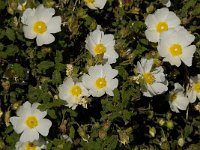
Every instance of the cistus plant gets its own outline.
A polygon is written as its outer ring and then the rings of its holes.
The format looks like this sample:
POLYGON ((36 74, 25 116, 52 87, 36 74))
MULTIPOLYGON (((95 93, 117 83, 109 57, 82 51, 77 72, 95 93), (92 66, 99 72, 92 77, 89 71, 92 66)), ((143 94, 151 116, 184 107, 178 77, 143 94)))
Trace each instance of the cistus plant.
POLYGON ((113 150, 117 149, 138 150, 155 150, 160 149, 164 150, 173 149, 196 150, 200 149, 200 81, 199 77, 200 71, 200 34, 199 22, 200 16, 200 4, 198 0, 170 0, 50 0, 0 0, 0 127, 0 150, 38 150, 42 149, 51 150, 113 150))

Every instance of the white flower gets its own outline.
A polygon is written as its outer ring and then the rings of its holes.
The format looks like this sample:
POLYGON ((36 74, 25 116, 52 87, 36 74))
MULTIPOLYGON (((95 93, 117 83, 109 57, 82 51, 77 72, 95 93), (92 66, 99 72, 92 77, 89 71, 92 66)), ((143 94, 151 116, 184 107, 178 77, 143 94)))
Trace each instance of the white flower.
POLYGON ((18 141, 15 146, 15 150, 39 150, 47 148, 46 147, 46 143, 43 139, 39 138, 41 139, 31 142, 22 142, 18 141))
POLYGON ((171 1, 169 0, 160 0, 162 4, 166 6, 166 7, 170 7, 171 5, 171 1))
POLYGON ((118 71, 114 69, 113 70, 109 64, 104 64, 106 65, 99 65, 91 66, 88 71, 88 74, 84 74, 82 78, 82 79, 84 86, 88 88, 89 89, 89 93, 94 97, 99 97, 105 94, 106 93, 111 96, 114 96, 113 91, 118 85, 118 79, 114 78, 118 75, 118 71))
POLYGON ((52 123, 49 119, 45 119, 43 118, 47 115, 47 111, 41 111, 38 109, 36 108, 41 104, 37 103, 33 103, 32 106, 27 100, 17 111, 17 116, 13 117, 10 118, 10 122, 12 123, 14 129, 18 134, 22 133, 20 140, 22 142, 32 142, 39 139, 39 133, 44 136, 47 136, 49 132, 50 126, 51 128, 52 123))
POLYGON ((199 101, 200 99, 200 74, 197 74, 199 75, 190 78, 190 84, 187 89, 187 95, 190 102, 190 103, 194 103, 198 97, 199 101))
POLYGON ((163 93, 168 90, 168 86, 167 88, 168 83, 166 79, 165 78, 165 74, 163 72, 163 68, 161 67, 152 68, 154 62, 153 59, 150 59, 148 60, 144 58, 142 58, 140 63, 138 60, 137 65, 138 71, 141 76, 141 77, 143 80, 144 81, 142 85, 141 90, 142 91, 144 96, 151 97, 155 95, 158 95, 163 93))
POLYGON ((168 8, 160 8, 162 9, 157 9, 155 13, 153 14, 149 14, 146 19, 145 22, 145 23, 147 26, 147 31, 146 29, 145 34, 148 40, 152 42, 158 42, 160 38, 160 34, 172 28, 174 28, 180 25, 180 20, 176 15, 175 13, 168 10, 168 8))
POLYGON ((188 66, 190 66, 192 65, 192 61, 193 55, 196 49, 195 45, 190 45, 194 40, 195 39, 194 35, 190 34, 185 28, 181 27, 177 27, 177 28, 169 30, 168 31, 161 34, 161 39, 159 43, 157 48, 160 55, 160 56, 164 57, 163 61, 167 61, 168 62, 172 65, 176 65, 178 68, 181 64, 181 62, 182 60, 184 64, 188 66))
POLYGON ((23 29, 25 37, 29 39, 33 39, 36 38, 37 45, 40 46, 44 44, 49 44, 53 42, 54 42, 55 38, 51 33, 56 33, 60 31, 61 31, 61 18, 60 16, 52 17, 55 13, 55 10, 52 8, 44 8, 44 6, 43 5, 39 5, 36 9, 29 9, 31 8, 26 9, 21 18, 22 23, 24 24, 23 29))
POLYGON ((84 0, 86 4, 90 9, 94 9, 94 10, 98 8, 100 9, 104 9, 103 8, 105 5, 107 1, 108 0, 84 0))
POLYGON ((107 63, 111 64, 116 62, 116 60, 119 56, 114 49, 115 42, 114 37, 112 34, 104 34, 104 32, 102 31, 100 31, 100 26, 97 26, 97 29, 95 31, 91 32, 90 33, 87 37, 85 41, 86 43, 86 48, 94 57, 98 55, 103 55, 103 59, 108 59, 107 63))
POLYGON ((187 106, 188 106, 189 102, 188 98, 186 97, 184 93, 184 88, 178 83, 176 83, 174 84, 175 88, 174 90, 170 92, 169 98, 169 102, 171 110, 177 113, 179 113, 179 110, 178 109, 182 110, 186 110, 187 106))
POLYGON ((82 100, 84 96, 88 97, 89 95, 87 90, 83 85, 81 82, 77 82, 75 83, 71 77, 67 77, 69 78, 66 78, 62 85, 61 84, 58 88, 59 92, 59 95, 60 99, 65 100, 67 103, 66 107, 67 105, 68 107, 73 109, 73 110, 78 106, 76 105, 80 105, 82 104, 82 100))

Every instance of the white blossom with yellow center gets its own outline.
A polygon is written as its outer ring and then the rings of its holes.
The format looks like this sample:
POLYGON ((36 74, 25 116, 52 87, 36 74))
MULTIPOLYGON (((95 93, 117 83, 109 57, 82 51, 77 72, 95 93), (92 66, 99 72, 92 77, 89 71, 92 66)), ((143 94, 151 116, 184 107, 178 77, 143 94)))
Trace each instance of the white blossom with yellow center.
POLYGON ((195 45, 190 45, 194 40, 195 39, 194 35, 190 34, 185 28, 179 26, 179 27, 169 30, 166 32, 162 33, 160 41, 157 48, 160 55, 160 56, 164 57, 163 61, 169 62, 172 65, 174 65, 178 67, 181 65, 181 61, 183 61, 184 64, 188 66, 190 66, 192 65, 192 61, 193 55, 196 50, 196 49, 195 45))
POLYGON ((47 136, 49 132, 50 126, 51 128, 52 122, 49 120, 43 118, 47 115, 47 111, 41 111, 38 109, 37 108, 39 105, 39 103, 33 103, 31 106, 30 102, 26 101, 17 111, 17 116, 12 117, 11 116, 10 121, 12 124, 14 129, 18 134, 22 133, 20 137, 20 141, 23 142, 32 142, 39 139, 39 133, 44 136, 47 136))
POLYGON ((186 91, 189 101, 191 102, 189 103, 194 103, 198 97, 199 101, 200 99, 200 74, 196 75, 198 76, 194 76, 190 78, 190 83, 187 88, 187 93, 186 91))
POLYGON ((94 97, 100 97, 106 93, 111 96, 114 96, 113 91, 118 85, 118 79, 114 78, 118 75, 118 71, 112 68, 109 64, 104 64, 106 65, 99 65, 91 66, 88 71, 88 74, 84 74, 82 78, 82 81, 85 87, 89 89, 89 93, 94 97))
POLYGON ((62 85, 61 84, 58 88, 59 92, 59 95, 60 99, 61 99, 67 102, 67 105, 65 106, 69 106, 68 107, 73 109, 73 110, 78 106, 76 105, 81 105, 82 103, 82 101, 83 97, 87 97, 89 96, 88 91, 83 85, 81 82, 74 82, 72 78, 71 77, 67 77, 69 78, 66 78, 62 85))
POLYGON ((105 5, 107 1, 108 0, 84 0, 86 4, 90 9, 95 9, 93 10, 100 8, 98 9, 103 9, 103 8, 105 5))
POLYGON ((22 142, 18 141, 15 145, 15 150, 37 150, 46 149, 46 143, 43 139, 39 138, 41 139, 31 142, 22 142))
POLYGON ((140 63, 138 60, 137 64, 137 68, 140 75, 143 81, 141 87, 141 91, 142 91, 144 96, 151 97, 155 95, 158 95, 163 93, 167 91, 168 89, 167 85, 169 84, 165 78, 165 74, 163 72, 163 68, 161 67, 152 68, 154 62, 153 59, 149 59, 149 60, 145 58, 142 58, 140 63))
POLYGON ((98 26, 97 25, 97 29, 95 31, 91 32, 90 33, 87 37, 85 41, 86 42, 86 46, 85 46, 88 51, 95 57, 98 55, 103 55, 103 59, 107 59, 107 63, 111 64, 116 62, 116 60, 119 56, 115 50, 114 49, 115 42, 114 37, 112 34, 104 34, 104 32, 99 30, 102 27, 98 26))
POLYGON ((168 30, 176 27, 179 26, 181 21, 180 20, 176 15, 175 13, 168 10, 168 8, 160 8, 162 9, 157 9, 155 13, 154 14, 150 14, 146 17, 145 22, 145 23, 147 27, 147 31, 146 29, 145 34, 148 40, 152 42, 159 42, 161 33, 162 33, 168 30))
POLYGON ((49 44, 55 41, 55 37, 51 34, 54 33, 56 33, 61 31, 61 18, 62 17, 58 16, 53 17, 54 13, 55 15, 55 10, 52 8, 43 8, 45 7, 41 4, 35 9, 33 9, 29 8, 25 10, 22 17, 21 18, 22 23, 24 24, 23 29, 25 37, 29 39, 32 39, 36 38, 36 41, 38 46, 42 46, 44 44, 49 44))
POLYGON ((189 103, 189 101, 187 97, 184 93, 184 89, 179 83, 175 83, 174 86, 175 87, 173 91, 170 92, 169 97, 169 102, 171 110, 177 113, 179 113, 179 109, 182 110, 186 110, 189 103))

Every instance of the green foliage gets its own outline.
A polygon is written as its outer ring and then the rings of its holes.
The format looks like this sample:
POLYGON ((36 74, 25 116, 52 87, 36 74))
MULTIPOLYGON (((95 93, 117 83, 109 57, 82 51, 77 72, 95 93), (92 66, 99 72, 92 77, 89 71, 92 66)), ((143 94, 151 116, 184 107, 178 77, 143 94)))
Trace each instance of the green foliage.
MULTIPOLYGON (((46 150, 69 150, 71 149, 90 150, 135 149, 198 149, 200 146, 200 119, 199 115, 200 111, 197 107, 200 103, 197 102, 190 104, 188 113, 181 111, 181 114, 172 113, 165 94, 151 98, 146 98, 141 95, 140 86, 133 78, 136 74, 136 64, 143 56, 152 57, 152 52, 156 51, 156 44, 150 42, 146 39, 145 34, 146 26, 144 22, 147 15, 154 12, 157 9, 164 6, 157 0, 108 0, 104 8, 96 10, 92 10, 88 8, 83 0, 28 0, 26 7, 35 8, 41 2, 47 7, 51 7, 55 8, 56 14, 62 16, 62 31, 58 33, 54 34, 55 40, 52 44, 38 47, 35 40, 25 39, 22 28, 21 17, 24 12, 17 10, 17 1, 13 0, 4 1, 0 0, 0 77, 1 81, 0 92, 0 149, 13 150, 17 141, 19 140, 19 134, 15 133, 11 124, 6 120, 6 116, 16 116, 16 111, 18 107, 26 101, 41 103, 38 109, 47 110, 47 118, 53 122, 49 135, 43 138, 48 142, 46 150), (99 61, 94 59, 85 48, 85 40, 90 31, 95 30, 97 25, 101 25, 103 31, 107 34, 113 34, 115 38, 115 49, 120 56, 116 63, 111 66, 119 72, 117 77, 119 81, 118 88, 114 90, 114 96, 112 97, 105 95, 99 98, 89 97, 88 109, 79 106, 74 110, 67 107, 66 102, 58 98, 58 87, 67 76, 66 69, 67 64, 73 65, 72 77, 80 77, 87 72, 88 68, 99 61), (63 138, 66 133, 72 139, 72 143, 63 138), (183 138, 185 143, 181 146, 178 142, 179 138, 183 138), (155 136, 149 133, 150 128, 155 129, 155 136)), ((186 83, 187 81, 181 76, 194 75, 200 73, 200 36, 199 31, 200 5, 198 0, 173 1, 170 10, 175 12, 180 18, 183 24, 195 37, 194 45, 196 43, 197 50, 194 56, 193 66, 189 68, 182 66, 178 68, 164 63, 168 81, 169 81, 169 90, 173 89, 172 85, 176 82, 186 83)))

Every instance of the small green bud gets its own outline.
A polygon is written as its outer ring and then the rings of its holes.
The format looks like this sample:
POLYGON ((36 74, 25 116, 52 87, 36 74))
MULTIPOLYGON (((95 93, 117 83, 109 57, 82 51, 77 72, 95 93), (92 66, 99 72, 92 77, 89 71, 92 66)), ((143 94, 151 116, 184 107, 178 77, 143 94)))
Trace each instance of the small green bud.
POLYGON ((178 140, 178 145, 181 147, 183 147, 185 142, 184 138, 182 137, 181 136, 178 140))
POLYGON ((156 131, 155 127, 151 127, 149 130, 149 134, 153 137, 155 137, 156 131))
POLYGON ((119 135, 120 141, 123 145, 124 143, 124 145, 129 143, 129 134, 125 131, 119 131, 119 135))
POLYGON ((160 126, 163 126, 165 123, 165 121, 162 117, 161 120, 160 118, 158 122, 160 126))
POLYGON ((152 13, 154 9, 154 5, 150 4, 146 9, 147 14, 148 13, 152 13))
POLYGON ((14 10, 10 7, 8 7, 7 10, 8 13, 12 15, 14 14, 14 10))
POLYGON ((20 107, 21 103, 21 101, 19 101, 15 102, 12 106, 12 109, 15 110, 16 110, 20 107))
POLYGON ((170 120, 169 119, 166 123, 167 128, 172 129, 173 129, 174 126, 173 121, 170 120))

